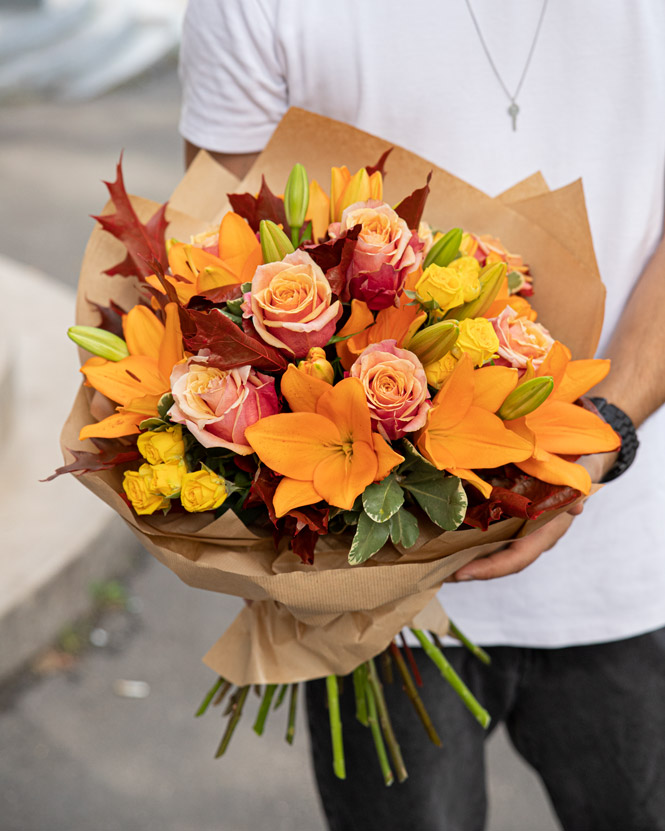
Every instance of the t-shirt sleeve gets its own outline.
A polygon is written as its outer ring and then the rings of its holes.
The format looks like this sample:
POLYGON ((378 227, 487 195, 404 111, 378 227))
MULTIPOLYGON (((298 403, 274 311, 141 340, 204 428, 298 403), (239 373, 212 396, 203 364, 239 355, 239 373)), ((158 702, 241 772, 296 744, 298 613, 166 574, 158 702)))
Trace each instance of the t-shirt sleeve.
POLYGON ((275 0, 189 0, 184 22, 179 71, 182 88, 182 104, 179 128, 182 136, 197 146, 220 153, 248 153, 262 150, 288 107, 287 86, 277 47, 275 0))

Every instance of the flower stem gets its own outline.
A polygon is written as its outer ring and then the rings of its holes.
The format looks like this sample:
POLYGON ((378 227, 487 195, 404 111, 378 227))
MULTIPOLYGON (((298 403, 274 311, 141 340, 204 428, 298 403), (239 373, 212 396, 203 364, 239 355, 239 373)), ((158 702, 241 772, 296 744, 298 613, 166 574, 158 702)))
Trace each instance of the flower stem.
POLYGON ((242 714, 243 707, 249 691, 249 686, 241 687, 233 706, 233 710, 225 731, 215 756, 216 759, 223 755, 229 744, 234 731, 239 721, 242 714))
POLYGON ((291 241, 294 249, 297 249, 300 241, 300 227, 291 228, 291 241))
POLYGON ((393 730, 383 692, 374 661, 371 658, 368 663, 369 669, 369 682, 375 701, 381 727, 395 770, 398 781, 401 782, 405 781, 408 775, 403 760, 400 748, 393 730))
POLYGON ((275 683, 266 685, 263 697, 253 729, 258 735, 262 735, 264 730, 265 724, 270 709, 271 703, 277 686, 275 683))
POLYGON ((487 665, 491 664, 491 659, 487 652, 469 640, 469 638, 461 632, 453 622, 449 618, 449 634, 458 640, 476 657, 482 662, 487 665))
POLYGON ((418 687, 422 687, 423 683, 413 652, 407 642, 403 633, 400 633, 400 639, 402 643, 402 646, 406 654, 409 665, 413 674, 413 676, 418 687))
POLYGON ((293 744, 295 733, 295 726, 299 685, 300 684, 296 683, 291 685, 291 691, 289 705, 289 712, 286 736, 285 737, 288 744, 293 744))
POLYGON ((393 683, 392 661, 388 649, 381 653, 381 676, 385 685, 389 685, 393 683))
POLYGON ((233 685, 229 681, 225 681, 211 705, 215 707, 220 705, 233 685))
POLYGON ((365 688, 368 716, 368 720, 375 746, 379 763, 386 787, 392 785, 394 781, 394 777, 389 762, 378 719, 376 703, 372 687, 367 683, 365 688))
POLYGON ((356 718, 363 726, 368 727, 367 696, 366 690, 367 684, 367 664, 362 664, 353 671, 353 678, 356 707, 356 718))
POLYGON ((390 646, 391 653, 403 682, 406 693, 413 705, 430 739, 435 745, 440 747, 442 744, 423 702, 419 695, 406 663, 396 643, 392 642, 390 646))
POLYGON ((206 712, 213 698, 219 689, 225 682, 223 678, 219 677, 215 683, 207 693, 195 714, 195 717, 200 717, 206 712))
POLYGON ((346 779, 345 762, 342 733, 342 724, 339 703, 339 692, 336 675, 333 674, 326 677, 326 683, 329 715, 333 756, 333 770, 338 779, 346 779))
POLYGON ((465 705, 483 727, 487 728, 491 720, 489 714, 479 703, 468 688, 454 670, 443 654, 440 648, 429 640, 422 630, 412 629, 413 634, 417 637, 427 655, 435 664, 444 678, 453 688, 465 705))
POLYGON ((282 684, 279 692, 276 699, 275 704, 273 709, 276 710, 281 706, 283 702, 289 687, 289 684, 282 684))

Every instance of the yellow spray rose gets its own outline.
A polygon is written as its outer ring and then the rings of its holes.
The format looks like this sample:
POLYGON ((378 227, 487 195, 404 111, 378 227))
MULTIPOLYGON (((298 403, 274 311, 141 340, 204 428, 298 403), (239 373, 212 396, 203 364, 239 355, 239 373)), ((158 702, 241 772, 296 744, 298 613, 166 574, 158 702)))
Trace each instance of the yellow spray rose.
POLYGON ((181 462, 185 452, 185 447, 182 435, 182 427, 178 425, 162 431, 148 431, 141 434, 137 440, 137 447, 142 456, 152 465, 157 465, 161 463, 181 462))
POLYGON ((452 372, 457 364, 455 357, 449 352, 439 360, 429 364, 424 367, 428 384, 436 389, 440 389, 446 380, 452 372))
POLYGON ((300 360, 296 368, 306 374, 324 381, 332 386, 334 379, 334 370, 331 363, 327 360, 325 351, 319 347, 312 347, 308 352, 305 360, 300 360))
POLYGON ((499 348, 499 341, 491 321, 484 318, 467 318, 460 322, 459 336, 452 351, 454 356, 458 358, 464 353, 470 354, 475 366, 479 367, 491 359, 497 352, 499 348))
POLYGON ((187 473, 183 475, 180 497, 183 507, 190 512, 199 512, 216 509, 225 501, 227 494, 224 479, 208 469, 204 469, 187 473))
POLYGON ((123 480, 123 488, 136 513, 140 515, 153 514, 156 510, 168 508, 171 502, 160 493, 154 491, 152 486, 153 480, 153 467, 149 464, 142 464, 138 471, 126 471, 123 480))
POLYGON ((435 300, 442 311, 446 311, 476 298, 480 292, 479 269, 478 261, 472 257, 460 257, 445 268, 432 263, 424 272, 416 285, 417 294, 424 300, 435 300))
POLYGON ((174 498, 180 495, 183 476, 187 471, 187 467, 185 463, 181 461, 174 463, 152 465, 152 474, 153 476, 151 486, 152 490, 168 498, 174 498))

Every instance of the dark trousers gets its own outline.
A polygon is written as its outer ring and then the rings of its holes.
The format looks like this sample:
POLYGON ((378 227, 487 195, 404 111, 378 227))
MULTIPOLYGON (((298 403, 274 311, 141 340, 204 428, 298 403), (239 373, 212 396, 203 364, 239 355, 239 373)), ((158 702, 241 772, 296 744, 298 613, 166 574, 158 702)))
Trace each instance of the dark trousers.
MULTIPOLYGON (((503 720, 517 751, 541 776, 564 831, 665 831, 665 629, 613 643, 559 649, 489 648, 493 663, 487 668, 461 647, 446 648, 446 656, 492 716, 494 726, 503 720)), ((307 702, 314 768, 330 831, 413 829, 420 831, 483 831, 486 812, 484 741, 488 734, 478 725, 421 650, 414 650, 425 685, 419 690, 444 745, 439 749, 431 743, 397 679, 383 688, 409 775, 405 783, 384 787, 370 732, 356 721, 353 683, 345 681, 341 701, 347 777, 343 782, 333 776, 324 681, 308 683, 307 702)))

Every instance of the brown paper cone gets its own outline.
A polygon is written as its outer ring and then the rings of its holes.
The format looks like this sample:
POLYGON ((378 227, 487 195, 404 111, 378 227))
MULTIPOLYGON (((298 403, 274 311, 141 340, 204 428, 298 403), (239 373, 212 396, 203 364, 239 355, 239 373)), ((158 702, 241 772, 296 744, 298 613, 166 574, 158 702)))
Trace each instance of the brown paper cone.
MULTIPOLYGON (((272 538, 247 527, 231 512, 216 520, 207 514, 138 517, 121 498, 121 469, 83 475, 81 481, 120 514, 150 552, 189 585, 253 600, 203 659, 217 673, 236 684, 301 681, 334 673, 345 674, 386 647, 401 628, 411 622, 445 635, 448 620, 433 597, 444 579, 474 558, 492 553, 551 518, 553 514, 532 523, 513 518, 494 524, 487 531, 469 530, 444 533, 424 519, 418 543, 406 552, 389 544, 362 566, 349 567, 346 557, 351 538, 329 535, 318 540, 314 566, 305 566, 284 545, 276 553, 272 538)), ((425 218, 437 228, 458 226, 499 237, 510 250, 519 252, 530 265, 536 287, 535 303, 546 326, 580 358, 593 355, 602 322, 604 290, 597 271, 580 183, 550 193, 539 175, 532 176, 495 200, 406 150, 396 148, 389 160, 385 199, 394 203, 422 185, 430 169, 433 174, 425 218)), ((289 111, 238 191, 258 189, 262 172, 275 192, 281 192, 292 165, 298 160, 326 186, 331 164, 346 164, 352 170, 375 161, 388 146, 384 141, 334 121, 294 109, 289 111)), ((169 235, 183 239, 213 227, 228 207, 224 189, 236 184, 207 154, 200 154, 176 190, 169 213, 169 235)), ((97 313, 89 301, 107 305, 111 298, 126 309, 135 304, 138 290, 135 280, 102 274, 125 256, 120 243, 97 226, 89 241, 82 266, 77 304, 77 323, 98 325, 97 313)), ((80 429, 91 421, 89 391, 82 387, 60 437, 64 455, 85 445, 77 440, 80 429)), ((146 220, 158 206, 144 199, 132 198, 139 217, 146 220)))

